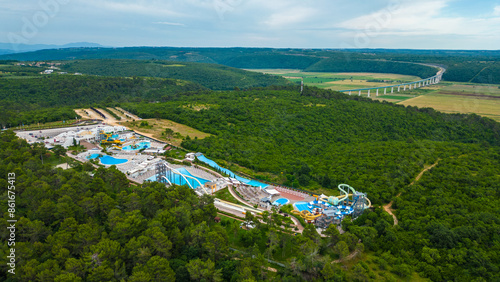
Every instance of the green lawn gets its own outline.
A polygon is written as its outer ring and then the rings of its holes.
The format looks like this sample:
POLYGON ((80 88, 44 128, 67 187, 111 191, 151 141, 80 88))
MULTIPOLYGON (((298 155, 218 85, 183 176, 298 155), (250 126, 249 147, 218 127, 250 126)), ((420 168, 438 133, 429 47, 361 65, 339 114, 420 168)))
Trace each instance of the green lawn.
POLYGON ((215 197, 220 199, 223 200, 233 203, 237 204, 241 204, 237 199, 232 196, 228 189, 224 189, 215 193, 215 197))

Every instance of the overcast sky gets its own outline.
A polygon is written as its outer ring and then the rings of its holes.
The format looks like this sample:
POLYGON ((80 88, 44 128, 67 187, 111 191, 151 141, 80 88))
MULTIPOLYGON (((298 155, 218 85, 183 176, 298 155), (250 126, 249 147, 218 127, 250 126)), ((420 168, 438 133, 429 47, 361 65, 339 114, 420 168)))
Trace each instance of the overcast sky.
POLYGON ((0 42, 20 42, 28 44, 62 44, 74 42, 93 42, 108 46, 152 46, 217 47, 247 46, 252 47, 333 48, 403 48, 426 49, 500 49, 500 1, 480 0, 473 1, 457 0, 351 0, 347 1, 327 0, 158 0, 24 0, 20 1, 0 0, 0 42))

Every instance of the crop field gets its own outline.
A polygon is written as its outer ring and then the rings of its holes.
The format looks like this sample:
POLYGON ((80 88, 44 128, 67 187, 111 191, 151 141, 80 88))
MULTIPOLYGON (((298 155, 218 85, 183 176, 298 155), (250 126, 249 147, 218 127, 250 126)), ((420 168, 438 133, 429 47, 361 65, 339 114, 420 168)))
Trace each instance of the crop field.
POLYGON ((454 83, 452 84, 444 85, 440 88, 428 94, 420 96, 400 102, 400 104, 421 107, 430 107, 443 112, 450 113, 473 113, 493 119, 500 122, 500 90, 498 85, 479 85, 454 83))
MULTIPOLYGON (((500 86, 492 84, 490 85, 469 83, 441 82, 440 84, 428 86, 420 88, 398 92, 395 87, 394 93, 390 93, 390 89, 387 89, 387 95, 383 94, 383 89, 379 90, 379 94, 377 97, 375 89, 371 91, 370 96, 372 99, 421 107, 430 107, 443 112, 452 113, 474 113, 500 121, 500 86)), ((299 70, 285 69, 259 69, 254 71, 282 76, 292 81, 299 82, 303 79, 305 85, 314 86, 334 90, 342 90, 373 87, 379 87, 419 80, 419 77, 413 76, 395 74, 375 73, 337 73, 303 72, 299 70)), ((362 91, 361 96, 367 97, 367 91, 362 91)), ((359 95, 356 91, 351 95, 359 95)))
POLYGON ((252 71, 283 76, 283 77, 295 82, 300 82, 303 78, 305 85, 313 86, 335 90, 342 90, 358 88, 374 87, 390 85, 399 83, 415 81, 420 79, 419 77, 406 75, 379 73, 337 73, 315 72, 303 72, 299 70, 281 69, 263 69, 255 70, 252 71))

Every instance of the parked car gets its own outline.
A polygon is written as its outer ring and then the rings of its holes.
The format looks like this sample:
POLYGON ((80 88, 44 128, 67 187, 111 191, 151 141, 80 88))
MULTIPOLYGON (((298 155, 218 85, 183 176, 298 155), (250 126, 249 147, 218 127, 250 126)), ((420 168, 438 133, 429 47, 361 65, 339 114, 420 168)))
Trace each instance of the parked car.
POLYGON ((255 223, 252 221, 244 221, 246 222, 242 222, 240 225, 241 228, 250 229, 252 229, 256 227, 255 223))

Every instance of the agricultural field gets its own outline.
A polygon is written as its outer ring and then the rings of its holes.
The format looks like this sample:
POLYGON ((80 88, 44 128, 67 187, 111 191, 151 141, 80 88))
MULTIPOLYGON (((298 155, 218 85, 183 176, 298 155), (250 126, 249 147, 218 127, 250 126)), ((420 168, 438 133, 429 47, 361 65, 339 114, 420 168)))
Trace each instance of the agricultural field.
POLYGON ((125 126, 151 137, 158 139, 165 140, 172 144, 179 147, 181 143, 186 136, 193 138, 203 139, 211 135, 206 133, 205 133, 188 126, 164 119, 145 119, 138 121, 130 121, 122 123, 125 126), (169 135, 168 136, 165 132, 167 128, 171 129, 174 132, 169 135))
MULTIPOLYGON (((493 84, 488 85, 471 83, 445 82, 441 82, 440 84, 399 92, 394 88, 394 93, 390 93, 390 88, 385 96, 380 89, 377 97, 376 92, 372 90, 370 96, 372 99, 420 107, 430 107, 443 112, 450 113, 474 113, 500 121, 500 86, 493 84)), ((343 90, 360 88, 377 87, 385 86, 419 80, 419 77, 406 75, 378 73, 338 73, 304 72, 295 69, 254 69, 250 70, 269 74, 280 75, 287 79, 295 82, 299 82, 304 79, 304 85, 314 86, 334 90, 343 90)), ((361 96, 367 96, 367 91, 362 91, 361 96)), ((352 95, 359 95, 353 92, 352 95)))
POLYGON ((421 107, 430 107, 443 112, 450 113, 473 113, 493 119, 500 122, 500 85, 481 85, 469 83, 443 83, 439 88, 425 95, 420 96, 400 102, 400 104, 421 107))
POLYGON ((253 69, 252 71, 261 72, 267 74, 271 74, 283 76, 283 77, 295 82, 300 82, 303 77, 305 86, 306 85, 335 90, 342 90, 360 88, 385 86, 395 84, 414 81, 420 79, 419 77, 415 76, 395 74, 377 73, 338 73, 316 72, 303 72, 299 70, 287 69, 253 69))

